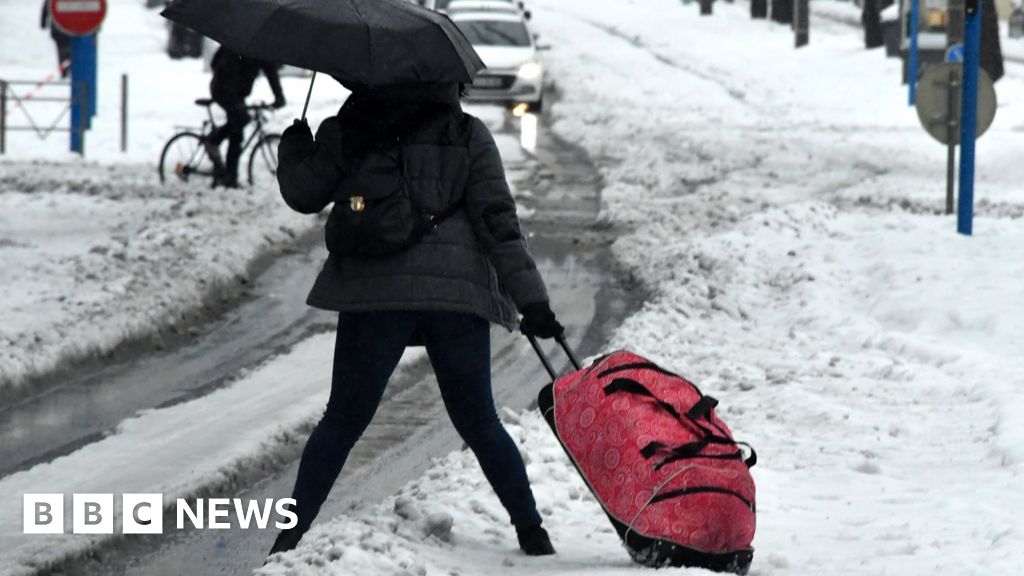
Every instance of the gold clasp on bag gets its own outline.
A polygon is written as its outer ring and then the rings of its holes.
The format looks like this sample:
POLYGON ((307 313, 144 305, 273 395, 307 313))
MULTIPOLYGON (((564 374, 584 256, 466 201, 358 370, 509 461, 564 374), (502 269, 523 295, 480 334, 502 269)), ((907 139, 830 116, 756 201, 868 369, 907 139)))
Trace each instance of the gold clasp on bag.
POLYGON ((356 212, 361 212, 364 210, 365 206, 364 198, 360 196, 354 196, 350 198, 350 207, 351 211, 356 212))

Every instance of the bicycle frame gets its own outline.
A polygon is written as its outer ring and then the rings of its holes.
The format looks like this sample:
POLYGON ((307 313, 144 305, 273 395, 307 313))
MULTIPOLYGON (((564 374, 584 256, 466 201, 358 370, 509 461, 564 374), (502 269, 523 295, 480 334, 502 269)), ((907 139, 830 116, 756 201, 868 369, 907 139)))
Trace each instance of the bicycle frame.
POLYGON ((254 142, 257 142, 265 136, 264 125, 265 120, 264 115, 265 111, 263 106, 247 106, 253 113, 254 120, 256 125, 254 129, 245 140, 240 152, 240 156, 244 156, 254 142))
MULTIPOLYGON (((252 118, 255 123, 255 129, 248 134, 245 138, 241 150, 241 156, 247 151, 251 145, 266 136, 265 127, 266 120, 265 115, 266 105, 255 105, 246 107, 248 111, 253 112, 252 118)), ((199 135, 205 139, 209 137, 213 130, 217 125, 212 110, 212 104, 206 107, 208 119, 204 120, 198 131, 199 135)), ((178 130, 185 131, 194 130, 194 128, 187 126, 174 126, 178 130)))
MULTIPOLYGON (((251 115, 251 120, 256 125, 243 139, 239 154, 241 160, 247 153, 251 156, 256 154, 260 143, 269 136, 265 129, 267 120, 266 113, 270 108, 265 103, 255 105, 247 105, 246 109, 251 115)), ((197 146, 184 164, 179 163, 175 171, 179 173, 194 174, 205 176, 212 176, 212 172, 196 169, 208 155, 205 146, 197 146)), ((195 134, 202 141, 206 141, 217 127, 212 108, 213 102, 206 104, 207 117, 199 129, 178 126, 176 128, 184 132, 195 134)), ((252 171, 250 159, 250 173, 252 171)))

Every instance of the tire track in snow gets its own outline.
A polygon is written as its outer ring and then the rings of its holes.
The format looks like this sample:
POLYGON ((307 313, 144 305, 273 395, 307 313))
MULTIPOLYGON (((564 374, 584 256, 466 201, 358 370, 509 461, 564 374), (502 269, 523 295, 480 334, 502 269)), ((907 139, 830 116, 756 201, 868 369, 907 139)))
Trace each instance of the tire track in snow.
POLYGON ((636 48, 645 52, 661 63, 715 85, 724 91, 729 97, 753 110, 758 109, 747 98, 746 92, 727 83, 722 80, 723 75, 716 69, 705 70, 683 63, 674 58, 664 55, 648 44, 638 35, 630 35, 613 26, 585 18, 577 18, 577 20, 627 43, 636 48))
POLYGON ((748 100, 746 92, 723 81, 720 71, 716 69, 705 70, 679 61, 658 51, 653 47, 644 41, 640 35, 631 35, 614 26, 575 14, 567 13, 546 5, 543 10, 588 26, 600 31, 633 47, 645 53, 660 63, 714 85, 722 91, 733 100, 753 110, 758 109, 748 100))

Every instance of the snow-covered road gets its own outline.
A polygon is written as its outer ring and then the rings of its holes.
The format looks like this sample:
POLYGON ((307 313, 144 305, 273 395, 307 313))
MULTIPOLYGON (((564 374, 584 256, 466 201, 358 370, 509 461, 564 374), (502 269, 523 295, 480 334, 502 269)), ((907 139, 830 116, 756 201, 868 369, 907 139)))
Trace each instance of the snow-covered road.
MULTIPOLYGON (((63 379, 59 385, 0 413, 13 416, 0 422, 3 455, 13 472, 0 480, 0 493, 17 495, 38 490, 61 492, 144 490, 164 492, 167 500, 229 494, 249 498, 284 497, 290 493, 301 443, 322 408, 328 386, 333 337, 327 334, 301 339, 310 330, 330 330, 331 315, 307 310, 301 302, 324 252, 318 241, 312 248, 302 243, 246 284, 253 296, 211 323, 197 327, 186 343, 151 354, 144 350, 94 372, 63 379)), ((517 122, 499 108, 470 108, 494 129, 532 239, 532 247, 573 339, 589 349, 599 349, 625 314, 635 307, 636 298, 609 273, 608 236, 591 227, 599 204, 600 177, 580 149, 542 133, 533 156, 518 150, 517 122)), ((7 499, 0 513, 0 572, 30 573, 55 563, 70 574, 162 574, 182 568, 203 573, 241 574, 260 564, 270 534, 254 531, 183 531, 159 540, 24 537, 18 533, 20 498, 7 499)), ((364 440, 353 454, 343 481, 356 483, 325 506, 325 516, 343 512, 354 501, 375 500, 389 494, 430 465, 430 458, 458 448, 459 440, 447 422, 427 366, 414 354, 389 388, 387 399, 364 440)), ((495 394, 499 405, 520 409, 532 402, 543 371, 524 340, 495 330, 495 394)), ((87 174, 96 167, 77 168, 87 174)))
MULTIPOLYGON (((1024 231, 1020 224, 1024 174, 1019 156, 1024 114, 1024 88, 1017 65, 1000 84, 997 122, 979 143, 979 212, 974 239, 955 236, 954 220, 943 215, 945 150, 923 133, 899 83, 899 63, 862 49, 859 30, 816 20, 810 48, 794 53, 789 28, 749 20, 746 4, 717 4, 712 19, 672 0, 624 1, 534 0, 535 27, 553 48, 545 57, 565 97, 552 108, 556 130, 600 158, 606 182, 602 218, 622 233, 613 250, 657 295, 619 331, 613 345, 633 348, 693 378, 722 401, 721 411, 737 435, 758 448, 759 525, 752 575, 1012 574, 1024 563, 1024 531, 1018 519, 1024 385, 1021 376, 1024 231)), ((514 425, 559 555, 553 560, 523 558, 470 454, 455 454, 386 502, 368 505, 319 528, 307 543, 260 574, 638 574, 538 415, 523 414, 514 425), (452 532, 444 541, 424 534, 423 518, 438 511, 454 517, 452 532), (409 518, 408 500, 422 515, 409 518)))
MULTIPOLYGON (((687 375, 722 401, 720 411, 737 435, 758 448, 758 526, 752 575, 1008 575, 1024 564, 1024 526, 1018 516, 1024 440, 1024 227, 1024 164, 1019 161, 1024 130, 1024 68, 1012 64, 998 86, 1000 105, 995 124, 978 144, 978 216, 973 239, 955 236, 953 218, 943 216, 945 150, 923 133, 899 83, 899 62, 862 49, 860 31, 839 23, 815 21, 811 47, 794 52, 789 28, 749 19, 746 4, 717 3, 711 19, 674 0, 530 0, 534 26, 551 50, 543 54, 560 96, 547 113, 560 137, 579 145, 602 170, 601 223, 617 239, 611 250, 653 296, 614 336, 611 347, 629 347, 687 375)), ((509 412, 504 415, 525 457, 558 557, 530 559, 516 551, 513 531, 470 454, 454 452, 396 493, 377 501, 390 482, 359 503, 340 496, 296 551, 278 557, 258 574, 321 575, 633 575, 643 570, 630 563, 605 518, 537 414, 509 412), (429 517, 453 520, 450 534, 429 530, 429 517)), ((263 411, 274 404, 267 388, 323 355, 329 343, 321 336, 196 405, 200 413, 226 417, 219 434, 229 435, 231 418, 253 430, 223 451, 176 456, 193 469, 143 471, 168 478, 166 485, 142 482, 121 442, 151 435, 165 446, 178 433, 191 442, 203 431, 174 428, 175 408, 144 414, 104 441, 100 462, 130 468, 115 489, 126 492, 146 484, 180 492, 219 475, 250 454, 285 445, 322 402, 313 392, 324 384, 307 378, 309 395, 273 424, 221 406, 263 411)), ((215 536, 151 559, 138 574, 231 572, 223 563, 195 559, 223 553, 215 536)), ((11 526, 15 494, 52 481, 58 467, 85 462, 84 452, 4 479, 3 522, 11 526)), ((111 472, 82 476, 82 487, 109 490, 111 472)), ((81 550, 87 542, 68 537, 61 543, 81 550)), ((92 564, 82 573, 101 574, 105 566, 92 564)))

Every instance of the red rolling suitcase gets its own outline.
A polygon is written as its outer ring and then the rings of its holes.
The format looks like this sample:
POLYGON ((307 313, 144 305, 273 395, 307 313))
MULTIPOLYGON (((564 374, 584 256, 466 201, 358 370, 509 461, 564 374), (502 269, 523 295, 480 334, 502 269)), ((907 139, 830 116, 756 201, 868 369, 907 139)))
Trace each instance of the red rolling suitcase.
POLYGON ((699 567, 721 572, 746 573, 752 561, 755 524, 755 485, 748 469, 756 463, 756 455, 749 445, 735 442, 729 429, 714 411, 718 401, 702 393, 694 384, 634 353, 619 351, 604 356, 584 369, 563 337, 557 340, 573 362, 575 370, 560 377, 534 338, 529 339, 555 382, 542 388, 538 402, 545 419, 611 521, 633 561, 649 566, 699 567))

